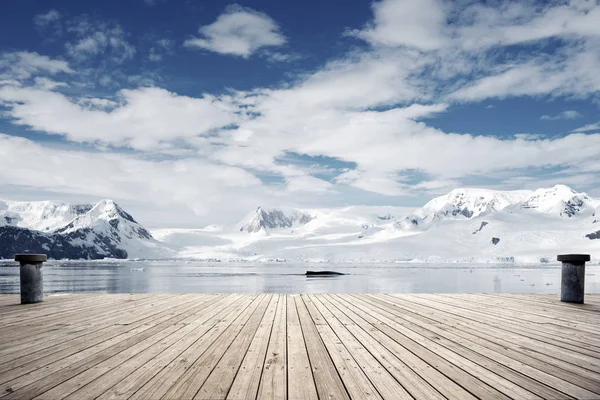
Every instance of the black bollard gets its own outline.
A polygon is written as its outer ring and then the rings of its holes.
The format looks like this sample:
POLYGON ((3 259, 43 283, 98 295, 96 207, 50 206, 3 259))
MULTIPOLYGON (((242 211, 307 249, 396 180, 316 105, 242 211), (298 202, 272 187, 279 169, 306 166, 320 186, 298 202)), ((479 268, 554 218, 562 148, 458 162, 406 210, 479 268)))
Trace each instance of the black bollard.
POLYGON ((47 256, 44 254, 18 254, 13 258, 20 263, 20 286, 21 304, 28 304, 42 302, 43 300, 43 283, 42 264, 47 260, 47 256))
POLYGON ((591 259, 590 255, 584 254, 566 254, 562 255, 558 255, 557 260, 562 262, 561 295, 561 302, 577 303, 584 304, 585 280, 585 263, 591 259))

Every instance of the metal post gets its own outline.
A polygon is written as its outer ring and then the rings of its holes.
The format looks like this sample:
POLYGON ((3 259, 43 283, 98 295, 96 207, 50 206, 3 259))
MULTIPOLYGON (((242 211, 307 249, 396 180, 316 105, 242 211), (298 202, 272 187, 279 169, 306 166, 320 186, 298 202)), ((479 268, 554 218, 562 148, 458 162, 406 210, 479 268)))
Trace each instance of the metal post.
POLYGON ((558 255, 557 260, 562 262, 561 296, 561 302, 577 303, 584 304, 585 280, 585 263, 591 259, 590 255, 584 254, 566 254, 562 255, 558 255))
POLYGON ((14 260, 20 262, 20 286, 21 304, 26 304, 42 302, 43 300, 43 283, 42 264, 47 260, 47 256, 44 254, 16 254, 14 260))

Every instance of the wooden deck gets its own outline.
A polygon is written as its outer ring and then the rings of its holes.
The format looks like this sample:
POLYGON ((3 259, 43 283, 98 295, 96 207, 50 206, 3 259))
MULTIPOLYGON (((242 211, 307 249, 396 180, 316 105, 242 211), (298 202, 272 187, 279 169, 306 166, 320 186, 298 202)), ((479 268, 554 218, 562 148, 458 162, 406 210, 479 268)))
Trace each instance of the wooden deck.
POLYGON ((527 399, 600 398, 600 295, 587 295, 585 306, 560 303, 557 295, 478 295, 474 294, 378 295, 323 294, 315 295, 229 294, 169 294, 113 295, 91 294, 48 297, 43 304, 21 306, 17 295, 0 295, 0 399, 305 399, 527 399))

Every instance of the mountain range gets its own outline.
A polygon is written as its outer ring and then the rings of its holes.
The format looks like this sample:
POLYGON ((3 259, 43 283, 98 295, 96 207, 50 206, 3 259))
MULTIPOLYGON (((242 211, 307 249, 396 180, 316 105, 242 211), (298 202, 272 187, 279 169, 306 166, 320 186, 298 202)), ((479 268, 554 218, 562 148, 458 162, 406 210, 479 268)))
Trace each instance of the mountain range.
POLYGON ((258 207, 234 226, 211 225, 200 229, 164 229, 149 231, 136 222, 134 218, 111 200, 103 200, 95 205, 73 205, 57 202, 0 202, 0 258, 11 258, 13 254, 27 250, 46 253, 53 258, 89 259, 110 258, 177 258, 215 260, 347 262, 544 262, 554 261, 557 253, 582 252, 600 256, 600 200, 575 191, 563 184, 536 190, 500 191, 484 189, 456 189, 409 213, 404 208, 358 206, 328 209, 294 209, 258 207))
POLYGON ((147 258, 166 257, 172 255, 169 249, 154 239, 149 231, 136 222, 132 217, 111 200, 103 200, 95 204, 68 204, 54 201, 20 202, 0 201, 0 258, 12 258, 14 254, 23 252, 44 253, 55 259, 74 259, 133 258, 140 257, 147 258))

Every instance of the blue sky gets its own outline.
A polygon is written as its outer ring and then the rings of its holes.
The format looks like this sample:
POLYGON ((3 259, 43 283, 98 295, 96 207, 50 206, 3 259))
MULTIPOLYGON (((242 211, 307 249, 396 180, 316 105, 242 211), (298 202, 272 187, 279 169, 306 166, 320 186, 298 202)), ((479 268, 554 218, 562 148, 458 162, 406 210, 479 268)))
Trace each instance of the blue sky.
POLYGON ((81 202, 113 197, 152 226, 194 225, 234 220, 257 206, 331 207, 350 205, 417 206, 456 187, 472 186, 496 189, 529 189, 562 183, 598 196, 600 161, 599 73, 600 67, 600 8, 595 1, 491 2, 429 0, 329 1, 324 2, 148 0, 106 1, 20 1, 5 4, 0 19, 0 176, 3 198, 19 200, 56 199, 81 202))

